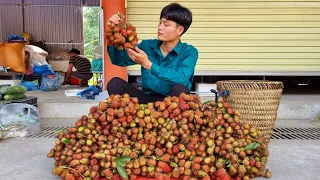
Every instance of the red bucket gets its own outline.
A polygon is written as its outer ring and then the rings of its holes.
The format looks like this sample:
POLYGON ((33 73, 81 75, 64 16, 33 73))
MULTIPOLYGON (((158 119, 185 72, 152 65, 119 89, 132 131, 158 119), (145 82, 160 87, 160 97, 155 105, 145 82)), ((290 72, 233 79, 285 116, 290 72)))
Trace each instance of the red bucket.
POLYGON ((72 76, 71 77, 71 84, 74 85, 80 85, 80 80, 72 76))

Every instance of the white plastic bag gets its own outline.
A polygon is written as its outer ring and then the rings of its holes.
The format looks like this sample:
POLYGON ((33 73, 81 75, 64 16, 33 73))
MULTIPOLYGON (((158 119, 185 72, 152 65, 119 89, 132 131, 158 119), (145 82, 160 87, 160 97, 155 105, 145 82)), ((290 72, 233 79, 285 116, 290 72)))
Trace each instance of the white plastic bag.
POLYGON ((39 109, 34 106, 28 104, 22 103, 10 103, 12 104, 3 105, 0 111, 0 140, 9 138, 14 137, 22 137, 32 135, 38 133, 40 130, 40 122, 39 109))
POLYGON ((74 96, 75 98, 77 96, 77 92, 78 93, 84 90, 85 89, 75 89, 71 90, 66 90, 65 92, 65 96, 70 97, 74 96))
POLYGON ((102 46, 100 46, 96 47, 96 49, 94 51, 94 58, 99 59, 103 58, 103 54, 102 50, 103 50, 102 46))
POLYGON ((26 45, 25 50, 26 52, 27 50, 30 54, 30 65, 32 66, 36 66, 47 65, 48 63, 47 64, 46 57, 48 56, 48 52, 47 52, 40 48, 36 46, 32 45, 26 45))

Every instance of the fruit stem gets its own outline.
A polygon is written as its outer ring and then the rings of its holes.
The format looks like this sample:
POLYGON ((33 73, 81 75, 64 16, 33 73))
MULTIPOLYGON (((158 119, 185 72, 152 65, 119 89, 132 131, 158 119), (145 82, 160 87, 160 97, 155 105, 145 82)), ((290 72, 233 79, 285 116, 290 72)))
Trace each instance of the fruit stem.
POLYGON ((85 176, 81 174, 81 173, 74 169, 67 166, 59 166, 62 168, 73 170, 79 174, 84 180, 85 178, 85 176))
POLYGON ((237 161, 236 161, 239 166, 240 166, 240 163, 237 161))

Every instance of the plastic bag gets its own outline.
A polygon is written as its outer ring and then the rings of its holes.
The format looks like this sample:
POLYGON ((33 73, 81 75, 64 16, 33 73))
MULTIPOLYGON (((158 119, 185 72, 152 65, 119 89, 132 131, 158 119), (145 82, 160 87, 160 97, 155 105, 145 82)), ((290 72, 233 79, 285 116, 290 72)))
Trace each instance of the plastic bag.
POLYGON ((103 50, 102 46, 100 46, 96 47, 96 49, 94 51, 94 58, 98 59, 102 59, 103 58, 103 54, 102 50, 103 50))
POLYGON ((82 99, 95 99, 95 95, 99 95, 100 92, 102 92, 102 88, 99 86, 92 86, 94 85, 90 86, 86 89, 82 91, 77 93, 77 97, 78 96, 82 99))
POLYGON ((26 87, 28 91, 35 91, 39 90, 39 87, 38 80, 33 80, 35 81, 23 81, 19 84, 22 86, 26 87))
POLYGON ((8 42, 23 42, 21 43, 27 42, 25 38, 24 37, 12 34, 9 34, 8 37, 8 42))
POLYGON ((43 59, 45 62, 45 59, 48 54, 48 52, 39 47, 38 47, 34 45, 26 45, 25 50, 30 52, 31 54, 34 53, 39 54, 45 56, 41 58, 45 58, 43 59))
POLYGON ((45 64, 43 65, 38 66, 38 65, 33 66, 33 74, 36 75, 49 74, 53 75, 54 73, 50 66, 47 64, 45 64))
POLYGON ((54 73, 54 75, 48 74, 43 74, 42 79, 41 85, 40 88, 42 91, 58 91, 60 86, 59 81, 59 77, 57 73, 54 73))
POLYGON ((26 52, 27 50, 30 54, 30 65, 35 66, 47 65, 48 64, 46 60, 47 55, 48 57, 48 52, 47 52, 40 48, 36 46, 32 45, 26 45, 25 50, 26 52))
POLYGON ((6 72, 7 74, 7 68, 4 66, 0 65, 0 72, 6 72))
POLYGON ((39 109, 34 106, 28 104, 22 103, 13 103, 2 106, 0 112, 0 140, 15 137, 20 137, 29 136, 37 133, 41 130, 40 126, 40 122, 39 109))
POLYGON ((84 90, 74 89, 72 90, 66 90, 64 94, 66 94, 64 95, 68 97, 77 96, 77 93, 79 93, 84 90))

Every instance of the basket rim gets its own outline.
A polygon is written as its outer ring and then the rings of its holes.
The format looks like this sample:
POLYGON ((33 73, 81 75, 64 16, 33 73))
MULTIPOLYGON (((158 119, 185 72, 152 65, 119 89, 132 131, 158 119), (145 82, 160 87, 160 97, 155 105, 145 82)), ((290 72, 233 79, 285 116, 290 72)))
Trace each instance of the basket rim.
POLYGON ((259 80, 221 80, 223 81, 218 81, 216 82, 227 83, 248 83, 248 84, 252 83, 267 84, 283 84, 283 82, 279 81, 275 81, 259 80))
POLYGON ((259 80, 224 80, 222 81, 217 81, 217 88, 218 90, 225 89, 230 89, 228 90, 235 89, 240 89, 261 90, 272 90, 270 89, 277 90, 285 88, 283 82, 279 81, 275 81, 259 80))

